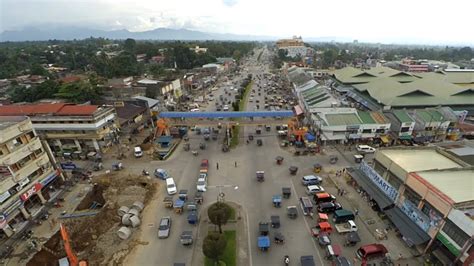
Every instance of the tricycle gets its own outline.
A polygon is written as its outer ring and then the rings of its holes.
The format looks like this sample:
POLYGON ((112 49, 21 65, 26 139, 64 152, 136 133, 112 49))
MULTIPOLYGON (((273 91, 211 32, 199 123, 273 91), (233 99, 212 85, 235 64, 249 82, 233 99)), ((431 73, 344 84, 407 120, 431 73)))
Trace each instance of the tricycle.
POLYGON ((202 204, 203 202, 203 197, 202 192, 198 192, 200 191, 196 192, 194 198, 194 202, 197 204, 202 204))
POLYGON ((298 167, 294 166, 290 166, 289 169, 290 174, 292 175, 296 175, 297 171, 298 171, 298 167))
POLYGON ((121 162, 117 162, 112 164, 112 168, 114 171, 118 171, 123 169, 123 164, 121 162))
POLYGON ((166 208, 172 208, 173 206, 173 197, 169 196, 166 196, 163 201, 166 208))
POLYGON ((330 159, 330 163, 332 164, 336 164, 338 160, 338 157, 334 155, 331 155, 329 159, 330 159))
POLYGON ((183 147, 184 151, 189 151, 190 149, 190 143, 184 143, 183 147))
POLYGON ((194 156, 198 156, 199 152, 196 150, 192 150, 194 151, 191 151, 194 156))
POLYGON ((291 219, 296 219, 298 215, 297 207, 295 206, 288 206, 287 209, 287 216, 291 219))
POLYGON ((183 231, 180 237, 180 241, 182 245, 191 245, 193 242, 193 238, 192 231, 183 231))
POLYGON ((275 215, 271 216, 271 224, 272 228, 279 228, 280 226, 280 217, 278 215, 275 215))
POLYGON ((264 181, 264 171, 256 171, 256 175, 257 181, 262 182, 264 181))
POLYGON ((289 187, 282 187, 282 192, 283 198, 287 198, 286 199, 290 198, 291 194, 291 188, 289 187))
POLYGON ((274 242, 278 244, 283 244, 285 239, 284 238, 283 234, 282 234, 279 232, 275 232, 274 238, 274 242))
POLYGON ((269 223, 267 222, 260 222, 259 225, 259 235, 263 236, 267 236, 269 232, 269 223))
POLYGON ((284 157, 280 156, 278 156, 275 158, 277 165, 281 165, 283 163, 284 157))
POLYGON ((321 222, 316 225, 316 226, 311 229, 311 232, 312 236, 317 237, 318 237, 319 234, 324 232, 325 233, 329 235, 332 231, 332 227, 330 223, 328 222, 321 222))
POLYGON ((173 206, 175 213, 180 214, 182 214, 184 207, 184 201, 180 199, 176 199, 173 205, 173 206))
POLYGON ((267 236, 259 236, 257 239, 257 244, 258 248, 262 251, 267 251, 269 249, 270 245, 270 238, 267 236))
POLYGON ((321 172, 322 168, 322 165, 318 163, 316 163, 313 165, 313 169, 314 173, 318 173, 321 172))
POLYGON ((277 208, 281 207, 282 196, 280 195, 276 195, 272 196, 272 198, 273 206, 277 208))
POLYGON ((205 150, 206 148, 206 144, 204 143, 200 143, 199 147, 201 150, 205 150))

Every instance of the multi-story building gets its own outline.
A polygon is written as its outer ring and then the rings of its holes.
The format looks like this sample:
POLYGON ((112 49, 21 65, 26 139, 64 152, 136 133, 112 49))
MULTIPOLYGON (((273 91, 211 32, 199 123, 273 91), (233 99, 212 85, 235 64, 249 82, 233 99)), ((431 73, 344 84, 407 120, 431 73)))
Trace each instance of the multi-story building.
POLYGON ((60 103, 54 103, 52 104, 37 104, 0 106, 0 116, 26 116, 30 117, 35 131, 47 141, 53 151, 57 152, 88 151, 100 151, 111 145, 116 138, 117 130, 119 126, 116 113, 114 107, 91 105, 80 105, 60 103))
POLYGON ((278 49, 283 49, 287 47, 297 47, 304 46, 304 43, 301 37, 293 36, 293 38, 291 39, 281 39, 276 42, 276 47, 277 45, 278 49))
POLYGON ((12 236, 15 232, 21 230, 29 221, 37 216, 44 207, 45 203, 53 199, 58 195, 63 179, 59 171, 54 168, 55 164, 54 159, 50 152, 48 145, 43 145, 35 131, 32 123, 30 119, 26 117, 15 117, 1 116, 0 121, 0 231, 1 238, 12 236))
POLYGON ((474 258, 474 251, 472 247, 472 239, 474 235, 474 222, 472 218, 474 211, 474 185, 473 181, 474 167, 460 158, 442 148, 436 147, 398 147, 400 148, 379 149, 374 155, 373 168, 365 162, 361 163, 360 167, 347 169, 354 185, 366 193, 378 210, 385 213, 395 226, 408 246, 412 246, 419 252, 423 254, 431 254, 444 265, 470 265, 474 258))

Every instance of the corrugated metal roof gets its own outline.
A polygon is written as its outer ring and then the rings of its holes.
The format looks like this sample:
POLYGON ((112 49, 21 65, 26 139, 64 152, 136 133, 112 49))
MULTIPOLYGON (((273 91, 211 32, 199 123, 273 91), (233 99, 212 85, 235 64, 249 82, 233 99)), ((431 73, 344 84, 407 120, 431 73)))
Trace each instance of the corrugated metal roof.
POLYGON ((371 116, 369 112, 359 111, 358 110, 358 114, 360 118, 364 124, 376 124, 376 122, 371 116))
POLYGON ((329 125, 333 126, 344 125, 357 125, 361 124, 361 121, 356 114, 357 113, 345 113, 343 114, 326 114, 325 117, 329 125))
POLYGON ((402 110, 394 110, 393 113, 401 123, 405 123, 414 122, 414 120, 408 115, 406 111, 402 110))

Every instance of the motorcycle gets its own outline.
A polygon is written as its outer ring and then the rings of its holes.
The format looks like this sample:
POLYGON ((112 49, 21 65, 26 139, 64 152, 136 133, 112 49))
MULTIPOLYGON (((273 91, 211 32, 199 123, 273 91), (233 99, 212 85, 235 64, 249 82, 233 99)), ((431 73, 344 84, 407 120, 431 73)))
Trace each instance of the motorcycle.
POLYGON ((288 255, 285 255, 284 258, 284 264, 287 266, 289 265, 290 260, 288 255))
POLYGON ((143 171, 142 169, 142 175, 147 176, 149 176, 149 172, 148 171, 144 169, 143 171))

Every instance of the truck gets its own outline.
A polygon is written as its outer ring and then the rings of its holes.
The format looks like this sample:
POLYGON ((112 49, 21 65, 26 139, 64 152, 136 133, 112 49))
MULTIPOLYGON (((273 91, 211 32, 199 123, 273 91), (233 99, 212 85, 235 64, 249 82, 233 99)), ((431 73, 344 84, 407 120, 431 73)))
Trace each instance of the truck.
POLYGON ((335 210, 333 217, 333 221, 335 224, 339 224, 348 222, 349 220, 353 220, 355 219, 355 215, 350 211, 345 209, 341 209, 336 211, 335 210))
POLYGON ((357 226, 353 220, 349 220, 348 222, 341 224, 335 224, 335 225, 337 232, 341 234, 351 232, 355 232, 358 230, 357 226))

